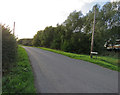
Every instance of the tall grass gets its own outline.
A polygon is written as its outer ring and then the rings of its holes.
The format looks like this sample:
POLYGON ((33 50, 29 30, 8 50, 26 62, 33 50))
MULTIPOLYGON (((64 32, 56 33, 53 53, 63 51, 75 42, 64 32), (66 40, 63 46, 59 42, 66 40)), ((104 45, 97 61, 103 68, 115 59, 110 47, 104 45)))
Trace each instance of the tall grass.
POLYGON ((10 73, 8 75, 4 76, 2 82, 4 83, 2 84, 3 90, 3 94, 8 93, 15 93, 13 94, 18 93, 36 93, 36 90, 34 86, 34 79, 32 69, 30 65, 29 60, 27 53, 24 48, 23 48, 19 46, 18 49, 17 61, 14 63, 14 67, 12 68, 10 73))

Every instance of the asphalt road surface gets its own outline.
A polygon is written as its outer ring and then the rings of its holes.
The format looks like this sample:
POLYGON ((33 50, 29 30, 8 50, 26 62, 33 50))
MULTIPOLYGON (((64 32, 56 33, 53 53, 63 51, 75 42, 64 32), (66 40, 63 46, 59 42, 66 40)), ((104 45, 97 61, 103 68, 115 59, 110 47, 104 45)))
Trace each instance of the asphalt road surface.
POLYGON ((35 80, 35 87, 37 88, 37 92, 40 93, 117 93, 118 91, 118 72, 107 69, 92 63, 87 62, 79 60, 69 58, 69 57, 51 52, 49 51, 42 50, 38 48, 30 47, 24 47, 26 50, 29 56, 31 64, 33 69, 35 80))

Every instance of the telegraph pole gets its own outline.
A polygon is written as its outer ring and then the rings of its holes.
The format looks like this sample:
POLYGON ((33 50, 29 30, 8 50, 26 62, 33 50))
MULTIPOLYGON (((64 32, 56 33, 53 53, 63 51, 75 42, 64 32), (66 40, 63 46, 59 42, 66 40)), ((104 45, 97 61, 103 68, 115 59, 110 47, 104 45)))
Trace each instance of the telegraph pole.
POLYGON ((14 21, 13 30, 13 34, 15 37, 15 23, 14 21))
POLYGON ((91 48, 90 57, 92 58, 93 47, 94 39, 94 34, 95 28, 95 24, 96 12, 96 6, 94 6, 94 14, 93 27, 92 35, 91 44, 91 48))

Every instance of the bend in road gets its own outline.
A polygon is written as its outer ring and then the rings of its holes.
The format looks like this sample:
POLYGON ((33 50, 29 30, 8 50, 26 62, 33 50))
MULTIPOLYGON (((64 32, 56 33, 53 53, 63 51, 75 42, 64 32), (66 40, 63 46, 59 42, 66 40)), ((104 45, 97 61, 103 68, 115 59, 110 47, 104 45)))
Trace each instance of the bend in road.
POLYGON ((38 93, 117 93, 118 91, 118 72, 107 69, 91 63, 80 60, 72 59, 66 56, 58 54, 48 51, 42 50, 38 48, 30 47, 24 47, 26 50, 29 56, 30 60, 33 70, 35 78, 35 84, 38 93))

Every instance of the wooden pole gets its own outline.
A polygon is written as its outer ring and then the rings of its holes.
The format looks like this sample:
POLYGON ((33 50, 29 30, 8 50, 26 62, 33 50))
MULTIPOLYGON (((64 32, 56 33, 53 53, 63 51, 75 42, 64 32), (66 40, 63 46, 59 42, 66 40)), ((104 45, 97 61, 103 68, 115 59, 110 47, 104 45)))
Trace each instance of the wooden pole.
POLYGON ((92 58, 93 47, 94 41, 94 36, 95 28, 95 24, 96 12, 96 7, 94 5, 94 14, 93 27, 92 35, 91 44, 91 48, 90 57, 92 58))
POLYGON ((15 23, 14 21, 13 30, 13 34, 15 37, 15 23))

